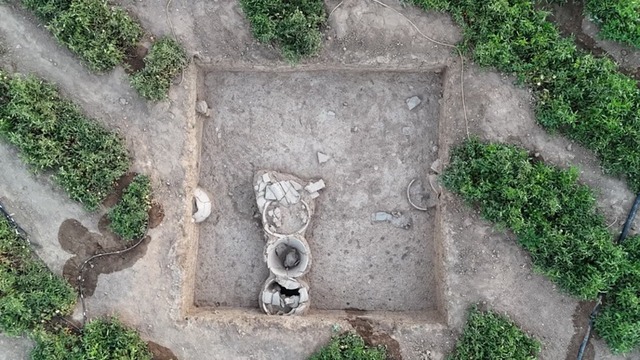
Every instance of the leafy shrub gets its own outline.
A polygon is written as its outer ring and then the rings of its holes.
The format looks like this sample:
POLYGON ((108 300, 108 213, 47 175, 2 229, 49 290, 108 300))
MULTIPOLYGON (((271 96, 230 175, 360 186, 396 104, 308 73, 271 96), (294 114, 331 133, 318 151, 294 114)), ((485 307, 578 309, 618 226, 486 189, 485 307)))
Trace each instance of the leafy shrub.
POLYGON ((319 0, 240 0, 241 5, 251 24, 254 36, 261 42, 272 43, 279 45, 285 58, 293 62, 298 61, 301 57, 313 55, 318 51, 321 45, 322 35, 319 30, 326 20, 326 16, 323 1, 319 0))
POLYGON ((150 100, 157 101, 166 98, 171 84, 171 80, 181 72, 185 68, 188 63, 187 54, 178 42, 168 37, 164 37, 154 43, 148 55, 144 58, 145 66, 143 70, 133 75, 131 79, 132 86, 144 97, 150 100))
POLYGON ((31 360, 84 360, 107 359, 138 360, 151 360, 152 356, 146 344, 135 330, 127 328, 118 320, 114 318, 107 320, 98 319, 90 322, 83 328, 81 334, 76 334, 64 329, 58 329, 54 331, 39 331, 34 333, 33 337, 36 342, 36 346, 32 351, 31 360))
POLYGON ((624 176, 633 191, 640 193, 640 94, 633 79, 619 73, 614 63, 607 59, 596 58, 577 49, 572 40, 561 38, 557 29, 546 19, 547 13, 535 9, 534 2, 527 0, 490 0, 486 1, 464 0, 412 0, 422 7, 449 11, 464 29, 463 48, 472 53, 475 61, 483 66, 493 66, 502 71, 516 74, 519 80, 531 86, 537 99, 536 108, 537 121, 551 131, 558 131, 591 149, 600 157, 603 167, 609 174, 624 176))
POLYGON ((136 45, 143 33, 142 27, 128 15, 125 10, 111 5, 105 0, 73 0, 68 9, 58 14, 49 24, 49 28, 57 39, 87 62, 90 68, 97 71, 103 71, 108 70, 123 62, 126 50, 136 45))
POLYGON ((51 273, 44 264, 33 256, 27 242, 18 237, 4 217, 0 217, 0 331, 13 335, 18 335, 37 328, 57 315, 67 315, 74 307, 76 300, 76 294, 73 288, 63 279, 51 273))
POLYGON ((593 299, 601 292, 606 292, 618 278, 624 261, 624 252, 614 245, 602 216, 596 212, 594 196, 588 187, 577 183, 578 173, 575 169, 564 170, 549 166, 541 162, 532 162, 526 152, 514 146, 490 143, 483 143, 474 138, 452 149, 451 162, 443 176, 444 185, 470 203, 479 205, 482 217, 511 229, 517 236, 520 244, 530 252, 535 267, 567 292, 583 299, 593 299))
POLYGON ((453 354, 447 360, 463 360, 480 359, 503 360, 535 360, 540 350, 540 343, 535 339, 529 336, 508 319, 496 313, 490 311, 482 312, 476 307, 472 307, 469 312, 468 319, 462 334, 457 343, 453 354))
POLYGON ((67 100, 62 99, 54 86, 34 77, 6 77, 5 86, 7 90, 0 99, 0 135, 4 135, 9 141, 20 149, 22 158, 36 170, 54 170, 54 179, 67 191, 71 198, 84 204, 87 209, 92 210, 110 193, 115 182, 127 171, 129 164, 126 148, 118 136, 109 132, 83 115, 77 107, 67 100))
POLYGON ((22 0, 23 4, 28 8, 34 12, 41 20, 47 23, 54 19, 57 15, 66 10, 70 7, 72 0, 22 0))
POLYGON ((122 198, 114 208, 110 210, 108 215, 110 222, 110 229, 127 241, 133 240, 137 240, 145 234, 148 225, 149 217, 148 212, 151 206, 150 199, 150 181, 148 177, 143 175, 137 175, 130 185, 124 190, 122 198))
POLYGON ((329 344, 311 356, 309 360, 382 360, 386 359, 386 352, 385 348, 381 346, 375 347, 367 347, 363 339, 357 334, 348 332, 338 336, 334 336, 329 344))
POLYGON ((108 320, 93 320, 84 327, 82 338, 84 354, 83 359, 120 359, 151 360, 152 356, 145 342, 141 339, 136 331, 128 328, 115 318, 108 320))
POLYGON ((636 235, 635 237, 629 238, 621 245, 628 253, 628 264, 625 268, 625 272, 606 295, 603 305, 596 319, 595 328, 598 333, 607 343, 612 350, 617 353, 627 353, 640 346, 640 236, 636 235))
POLYGON ((31 334, 31 338, 35 341, 35 346, 32 350, 30 356, 31 360, 79 360, 83 359, 82 341, 81 336, 66 329, 58 329, 48 330, 38 329, 31 334))
POLYGON ((614 1, 592 0, 585 0, 585 10, 600 27, 600 34, 603 38, 623 42, 640 48, 640 1, 636 0, 618 0, 614 1))

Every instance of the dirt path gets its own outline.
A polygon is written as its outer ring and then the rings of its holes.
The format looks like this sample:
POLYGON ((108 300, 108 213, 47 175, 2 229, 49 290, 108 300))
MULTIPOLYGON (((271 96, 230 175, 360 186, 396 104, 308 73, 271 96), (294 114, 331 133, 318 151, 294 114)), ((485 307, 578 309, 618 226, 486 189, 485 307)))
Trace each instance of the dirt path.
MULTIPOLYGON (((0 58, 0 65, 19 72, 33 72, 56 83, 88 113, 124 136, 134 159, 133 170, 151 175, 155 197, 165 209, 165 221, 153 231, 144 255, 130 267, 98 277, 95 292, 87 301, 91 317, 118 313, 124 322, 139 329, 144 337, 172 350, 180 359, 304 359, 329 339, 333 328, 358 329, 392 345, 396 359, 444 359, 464 321, 465 309, 474 302, 485 301, 497 311, 505 312, 545 344, 541 359, 565 359, 575 330, 572 316, 579 303, 559 293, 548 280, 532 272, 530 260, 509 234, 495 230, 453 196, 444 194, 432 219, 436 228, 431 275, 440 278, 438 311, 443 321, 412 321, 403 316, 365 314, 351 311, 325 317, 314 313, 302 318, 274 318, 261 315, 257 310, 198 308, 194 306, 199 228, 190 222, 192 189, 198 184, 200 171, 206 168, 200 161, 201 130, 217 120, 196 116, 194 108, 196 99, 209 99, 198 69, 236 72, 289 68, 271 48, 254 42, 236 1, 173 1, 169 10, 175 33, 197 58, 172 89, 169 100, 154 104, 142 100, 132 91, 122 68, 101 76, 89 73, 69 52, 59 47, 46 31, 22 11, 0 4, 0 37, 7 50, 0 58)), ((426 72, 445 67, 442 76, 442 97, 439 101, 437 157, 447 159, 450 146, 463 138, 466 132, 459 92, 459 62, 449 49, 422 40, 402 17, 369 1, 346 1, 331 17, 323 52, 299 65, 299 71, 319 68, 426 72)), ((609 220, 619 219, 612 227, 618 228, 632 198, 622 182, 602 176, 594 156, 563 139, 546 134, 533 120, 529 93, 512 85, 512 79, 468 65, 465 78, 470 131, 489 139, 517 143, 541 154, 545 160, 561 165, 578 164, 583 170, 582 179, 599 191, 599 203, 609 220)), ((98 232, 99 214, 87 214, 42 176, 31 176, 8 146, 0 144, 0 195, 41 248, 39 252, 54 271, 61 274, 64 263, 72 256, 60 247, 56 234, 66 219, 75 219, 92 232, 98 232)), ((392 3, 430 36, 450 43, 459 40, 460 32, 445 15, 427 13, 392 3)), ((143 2, 122 2, 155 35, 171 33, 165 17, 165 2, 152 0, 143 2)), ((12 356, 28 349, 28 343, 0 337, 0 353, 12 356)), ((597 359, 624 359, 612 356, 599 339, 593 345, 597 359)), ((224 204, 229 194, 214 193, 214 204, 224 204)), ((332 206, 328 199, 319 199, 319 208, 332 206)), ((320 95, 309 102, 336 101, 320 95)), ((367 127, 379 123, 378 119, 363 119, 367 127)), ((327 1, 328 9, 337 5, 339 1, 327 1)), ((260 83, 267 92, 269 83, 260 83)), ((300 84, 293 91, 304 89, 300 84)))

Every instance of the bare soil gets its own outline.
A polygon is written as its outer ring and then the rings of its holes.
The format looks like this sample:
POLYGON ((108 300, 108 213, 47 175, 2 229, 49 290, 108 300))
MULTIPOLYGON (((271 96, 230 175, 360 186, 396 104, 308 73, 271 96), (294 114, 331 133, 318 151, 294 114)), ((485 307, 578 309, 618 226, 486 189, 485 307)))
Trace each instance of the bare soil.
MULTIPOLYGON (((150 232, 146 249, 112 272, 101 273, 87 302, 89 318, 118 314, 123 322, 138 329, 146 340, 156 341, 181 359, 304 359, 327 342, 335 329, 359 331, 369 342, 386 344, 396 359, 445 359, 464 323, 467 307, 478 302, 507 315, 543 343, 541 359, 553 360, 573 357, 576 335, 585 329, 576 318, 584 316, 579 303, 532 270, 531 261, 509 232, 494 228, 453 195, 444 191, 435 210, 420 214, 409 209, 403 197, 404 187, 413 176, 423 179, 435 156, 429 152, 437 144, 437 157, 446 162, 451 147, 466 137, 468 132, 486 139, 520 144, 557 166, 580 166, 582 180, 597 190, 599 207, 612 225, 611 232, 618 233, 634 196, 622 181, 604 176, 594 155, 563 138, 545 133, 534 121, 530 92, 514 85, 512 79, 467 62, 464 77, 468 122, 464 116, 460 92, 460 61, 450 49, 425 40, 398 13, 366 0, 346 0, 329 17, 322 53, 293 67, 282 60, 277 49, 255 42, 237 1, 145 1, 119 1, 155 36, 174 34, 194 57, 190 66, 175 82, 167 101, 148 103, 130 87, 123 67, 106 74, 92 74, 67 50, 59 46, 37 20, 12 2, 0 4, 0 65, 10 71, 36 74, 55 83, 93 118, 124 136, 134 162, 131 171, 151 175, 155 200, 164 210, 164 221, 150 232), (325 309, 297 318, 269 317, 252 308, 197 307, 198 301, 250 306, 265 268, 258 250, 262 245, 254 215, 251 181, 253 170, 269 166, 302 177, 327 179, 327 187, 319 199, 313 231, 312 300, 325 309), (192 191, 200 183, 213 193, 215 215, 200 225, 192 223, 192 191), (415 226, 410 230, 394 229, 388 224, 370 224, 372 211, 397 209, 411 214, 415 226), (195 115, 196 100, 206 100, 213 109, 211 118, 195 115), (407 113, 405 98, 422 93, 423 107, 407 113), (323 149, 333 159, 319 167, 314 156, 323 149), (409 316, 408 307, 434 316, 409 316), (405 124, 413 129, 408 137, 401 132, 405 124), (355 286, 362 294, 345 291, 355 286), (382 270, 371 272, 370 263, 382 270), (384 289, 394 294, 391 302, 384 289)), ((70 258, 111 246, 98 225, 107 208, 89 214, 72 201, 44 174, 35 175, 21 163, 15 149, 0 141, 0 199, 29 234, 36 253, 59 275, 70 258), (72 231, 62 246, 57 237, 62 226, 72 231)), ((388 1, 389 5, 409 18, 428 36, 449 43, 460 41, 460 31, 449 17, 388 1)), ((0 336, 0 359, 28 358, 30 340, 0 336)), ((596 39, 596 43, 623 64, 633 64, 640 56, 596 39)), ((597 336, 592 342, 594 359, 637 359, 640 355, 614 356, 597 336)), ((592 26, 583 21, 584 34, 596 38, 592 26)), ((326 1, 328 12, 341 2, 326 1)))
POLYGON ((312 308, 327 310, 354 308, 363 310, 416 311, 435 309, 435 294, 437 290, 434 267, 434 226, 435 208, 421 213, 410 206, 404 194, 409 180, 425 177, 432 162, 436 159, 441 79, 439 73, 366 72, 319 70, 303 72, 209 72, 204 77, 207 99, 212 109, 211 118, 204 121, 200 185, 210 190, 214 199, 214 220, 200 225, 196 296, 198 306, 257 307, 258 293, 267 276, 262 254, 264 247, 252 182, 255 170, 266 168, 294 174, 306 179, 323 179, 327 186, 316 201, 317 206, 308 234, 314 264, 309 274, 312 308), (377 211, 400 212, 412 220, 410 229, 398 228, 389 223, 374 223, 371 218, 377 211), (411 111, 404 100, 416 95, 423 101, 411 111), (330 156, 330 160, 320 165, 317 158, 318 151, 330 156))

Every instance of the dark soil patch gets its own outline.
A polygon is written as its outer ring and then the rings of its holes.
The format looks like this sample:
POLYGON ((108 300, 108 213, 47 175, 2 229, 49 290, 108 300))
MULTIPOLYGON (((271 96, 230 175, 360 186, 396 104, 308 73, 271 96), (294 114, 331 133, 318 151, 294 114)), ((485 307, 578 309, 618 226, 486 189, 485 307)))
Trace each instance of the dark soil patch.
POLYGON ((125 63, 125 69, 128 74, 132 74, 137 72, 143 69, 145 65, 144 58, 147 54, 149 49, 142 44, 138 44, 135 48, 131 48, 127 50, 126 54, 125 63))
POLYGON ((151 230, 152 229, 160 225, 164 218, 165 214, 164 210, 161 204, 154 202, 153 202, 151 207, 148 212, 149 216, 149 222, 148 226, 151 230))
POLYGON ((387 360, 402 360, 402 355, 400 349, 399 343, 388 334, 374 329, 371 320, 359 317, 347 319, 348 321, 358 334, 364 339, 365 343, 371 346, 375 346, 382 345, 386 347, 387 351, 387 360))
MULTIPOLYGON (((549 18, 558 28, 563 36, 573 36, 576 44, 579 48, 596 56, 607 56, 611 58, 615 61, 606 51, 597 45, 596 41, 582 30, 582 24, 584 17, 584 7, 582 1, 568 1, 562 5, 553 5, 546 9, 552 12, 549 18)), ((628 76, 640 81, 640 69, 631 69, 619 67, 619 71, 628 76)))
POLYGON ((580 0, 579 2, 569 1, 562 5, 553 5, 551 8, 551 14, 549 20, 556 24, 563 36, 573 36, 578 47, 595 55, 600 56, 604 55, 607 53, 596 44, 595 40, 583 32, 582 28, 583 14, 583 4, 580 0))
MULTIPOLYGON (((594 302, 580 302, 577 307, 573 315, 574 333, 568 348, 566 360, 571 360, 576 359, 580 347, 588 327, 589 318, 595 304, 594 302)), ((593 345, 590 342, 585 349, 583 360, 592 360, 595 358, 595 354, 593 345)))
MULTIPOLYGON (((110 232, 92 233, 78 221, 74 219, 68 219, 63 222, 59 229, 58 238, 60 244, 64 250, 75 255, 66 262, 63 268, 63 275, 73 286, 78 287, 79 267, 89 257, 96 254, 121 250, 130 246, 131 244, 123 245, 121 241, 110 232)), ((106 256, 92 260, 89 265, 85 266, 83 287, 85 296, 93 295, 100 274, 107 274, 123 270, 130 267, 145 255, 151 238, 147 235, 140 245, 133 249, 122 254, 106 256)), ((102 220, 100 228, 104 226, 102 220)))
POLYGON ((178 357, 168 348, 151 341, 148 341, 148 349, 152 352, 153 356, 153 360, 178 360, 178 357))
POLYGON ((103 205, 108 208, 114 207, 122 197, 124 189, 129 185, 138 174, 134 172, 129 172, 122 176, 117 182, 112 192, 107 196, 103 202, 103 205))

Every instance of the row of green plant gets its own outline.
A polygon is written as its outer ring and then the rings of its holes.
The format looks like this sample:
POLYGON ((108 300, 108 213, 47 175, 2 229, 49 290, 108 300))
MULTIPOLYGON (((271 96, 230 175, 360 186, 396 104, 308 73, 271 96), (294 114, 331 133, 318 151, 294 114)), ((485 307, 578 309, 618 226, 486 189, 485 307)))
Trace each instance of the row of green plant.
POLYGON ((614 1, 592 0, 584 0, 585 12, 600 26, 600 36, 607 39, 618 41, 640 48, 640 1, 636 0, 618 0, 614 1))
MULTIPOLYGON (((30 9, 43 21, 59 42, 65 45, 82 59, 93 71, 106 71, 124 63, 128 53, 138 44, 144 33, 143 29, 124 9, 110 4, 107 0, 22 0, 23 4, 30 9)), ((131 77, 132 86, 144 97, 154 101, 162 100, 167 97, 171 80, 185 68, 188 62, 187 54, 178 42, 172 38, 163 37, 152 45, 149 53, 144 60, 146 66, 131 77)))
POLYGON ((564 291, 584 300, 593 300, 601 293, 606 293, 608 298, 598 329, 613 351, 627 351, 640 344, 638 321, 640 317, 639 295, 640 283, 634 282, 639 264, 636 241, 629 241, 629 248, 616 246, 602 216, 597 212, 593 192, 586 186, 578 183, 578 171, 574 168, 566 170, 547 165, 530 157, 526 151, 515 146, 495 143, 485 143, 473 138, 453 148, 449 165, 443 174, 442 181, 446 188, 459 195, 467 202, 478 207, 483 217, 513 231, 522 247, 529 251, 536 270, 546 275, 564 291))
POLYGON ((151 207, 151 186, 149 178, 145 175, 137 175, 124 191, 122 197, 114 208, 109 211, 108 216, 110 222, 109 226, 112 231, 120 236, 123 240, 127 241, 138 240, 145 234, 148 226, 149 218, 149 211, 151 207))
POLYGON ((285 58, 292 62, 297 62, 302 57, 313 55, 321 48, 322 36, 320 28, 326 21, 327 16, 325 10, 323 0, 240 0, 241 5, 251 25, 254 37, 261 42, 275 44, 279 46, 285 58))
MULTIPOLYGON (((469 311, 466 324, 452 354, 447 357, 448 360, 463 360, 480 359, 503 360, 535 360, 540 351, 541 345, 536 339, 529 336, 510 320, 504 316, 488 310, 484 311, 479 310, 477 306, 472 306, 469 311)), ((332 337, 330 343, 311 356, 308 360, 387 360, 387 353, 384 346, 371 347, 365 344, 363 338, 351 331, 332 337)))
POLYGON ((467 321, 462 333, 457 342, 453 354, 446 359, 453 360, 492 359, 490 360, 536 360, 542 345, 534 338, 529 336, 510 320, 504 316, 489 310, 483 312, 475 306, 469 310, 467 321))
POLYGON ((309 360, 383 360, 387 359, 387 354, 384 346, 371 347, 366 344, 362 337, 352 332, 347 332, 342 334, 334 336, 329 343, 310 357, 309 360))
POLYGON ((597 58, 578 49, 572 39, 562 38, 554 25, 546 19, 548 13, 535 9, 533 0, 411 0, 424 8, 449 12, 464 30, 463 40, 460 45, 479 65, 496 67, 500 71, 515 74, 520 81, 530 86, 536 98, 536 116, 539 123, 552 132, 558 131, 595 152, 600 157, 603 169, 609 174, 625 177, 631 189, 640 193, 640 93, 635 80, 618 72, 616 64, 606 58, 597 58))
POLYGON ((154 101, 158 101, 167 97, 172 79, 182 72, 188 64, 188 60, 186 52, 176 40, 168 37, 163 37, 153 44, 149 52, 144 59, 145 67, 131 76, 131 85, 137 90, 139 94, 148 99, 154 101))
POLYGON ((101 359, 151 359, 151 355, 145 342, 141 340, 137 332, 126 327, 116 319, 103 320, 99 319, 91 321, 80 331, 72 331, 61 326, 61 318, 70 314, 76 305, 77 295, 72 287, 62 278, 51 273, 44 263, 33 254, 27 241, 19 237, 15 231, 4 217, 0 217, 0 331, 9 335, 19 336, 25 334, 30 336, 37 343, 31 354, 33 360, 78 360, 101 359))
POLYGON ((67 315, 74 308, 77 296, 73 288, 63 279, 51 273, 44 263, 34 256, 27 242, 18 236, 15 231, 4 217, 0 215, 0 331, 10 335, 19 335, 38 328, 44 323, 51 321, 54 317, 67 315))
POLYGON ((127 51, 135 46, 143 35, 143 28, 122 9, 111 5, 105 0, 23 0, 24 5, 33 11, 42 20, 57 39, 84 60, 91 69, 98 71, 104 71, 109 70, 120 64, 125 60, 127 51))
POLYGON ((76 331, 64 328, 59 328, 52 330, 39 330, 34 332, 32 336, 36 344, 31 353, 31 360, 84 360, 107 359, 138 360, 151 360, 153 356, 147 345, 140 337, 138 332, 125 326, 116 318, 106 319, 98 319, 88 322, 80 331, 76 331))
POLYGON ((89 210, 95 209, 112 190, 114 184, 129 168, 129 158, 124 142, 114 133, 110 132, 83 114, 77 106, 62 97, 55 86, 33 76, 10 75, 0 69, 0 135, 20 150, 22 159, 36 171, 52 171, 54 180, 63 187, 72 199, 79 201, 89 210))
POLYGON ((599 335, 607 342, 614 352, 621 353, 627 353, 640 346, 640 234, 625 240, 621 245, 628 255, 629 265, 625 267, 623 273, 606 295, 599 313, 596 318, 595 328, 599 335))

